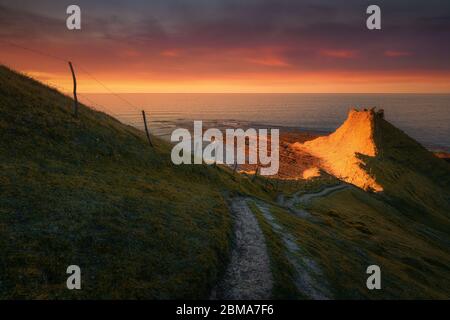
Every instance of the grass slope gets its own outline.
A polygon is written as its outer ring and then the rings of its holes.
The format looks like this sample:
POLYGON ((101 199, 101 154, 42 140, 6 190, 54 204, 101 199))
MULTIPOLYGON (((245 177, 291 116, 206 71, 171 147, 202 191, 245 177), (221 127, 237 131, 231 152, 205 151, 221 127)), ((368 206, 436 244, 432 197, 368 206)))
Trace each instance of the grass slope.
POLYGON ((79 120, 72 117, 72 100, 56 91, 0 65, 0 201, 0 298, 205 298, 224 266, 228 255, 232 222, 223 197, 224 193, 237 192, 266 195, 246 178, 234 177, 227 169, 202 166, 173 166, 170 160, 170 146, 154 138, 156 149, 150 149, 143 133, 120 123, 107 115, 80 105, 79 120), (80 265, 82 272, 82 290, 66 290, 66 267, 72 264, 80 265))
MULTIPOLYGON (((315 198, 305 209, 312 213, 314 219, 306 219, 298 217, 284 209, 276 206, 272 206, 272 213, 278 223, 294 237, 303 254, 317 263, 323 273, 323 277, 314 277, 316 283, 328 282, 333 298, 338 299, 447 299, 450 295, 450 254, 448 250, 450 239, 448 235, 408 219, 393 207, 386 203, 378 196, 355 188, 335 192, 323 198, 315 198), (366 283, 367 277, 366 270, 372 264, 380 265, 381 269, 382 290, 367 290, 366 283)), ((289 269, 285 268, 284 278, 290 278, 289 269)), ((271 248, 279 242, 268 237, 268 241, 272 242, 271 248)), ((279 259, 273 261, 282 265, 279 259)))
MULTIPOLYGON (((450 285, 449 192, 450 188, 449 164, 434 157, 418 144, 384 120, 375 125, 375 139, 381 151, 380 156, 363 158, 368 170, 383 184, 384 192, 375 195, 355 188, 339 191, 322 198, 315 198, 306 209, 312 213, 313 219, 300 218, 275 204, 276 193, 313 192, 338 182, 331 176, 299 181, 269 181, 259 177, 253 182, 245 176, 234 175, 227 168, 202 166, 174 166, 170 160, 170 146, 154 137, 155 149, 150 148, 143 133, 104 114, 81 105, 79 120, 71 116, 72 100, 56 91, 4 67, 0 67, 0 294, 0 299, 27 298, 161 298, 206 298, 226 265, 232 230, 232 220, 224 198, 237 193, 257 197, 272 204, 272 214, 285 230, 295 237, 302 254, 315 261, 323 272, 323 278, 312 279, 317 283, 327 283, 334 298, 448 298, 450 285), (366 267, 371 264, 380 264, 382 272, 382 291, 369 291, 366 287, 366 267), (77 263, 82 269, 82 291, 66 290, 66 267, 77 263)), ((284 243, 256 207, 252 205, 267 242, 275 283, 273 295, 277 298, 302 298, 293 284, 294 269, 287 259, 284 243)))
POLYGON ((450 164, 442 159, 438 158, 400 130, 382 118, 376 118, 374 129, 374 138, 379 152, 376 157, 359 156, 366 162, 365 170, 373 174, 384 189, 383 193, 385 201, 398 209, 409 218, 446 233, 450 233, 450 164))

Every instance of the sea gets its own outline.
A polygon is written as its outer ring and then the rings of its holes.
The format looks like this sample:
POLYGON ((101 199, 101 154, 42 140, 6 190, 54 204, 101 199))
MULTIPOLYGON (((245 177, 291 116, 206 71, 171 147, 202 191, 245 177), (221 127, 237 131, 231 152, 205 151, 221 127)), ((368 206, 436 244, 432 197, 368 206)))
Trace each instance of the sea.
POLYGON ((266 127, 322 133, 332 132, 345 120, 349 109, 354 107, 361 109, 374 107, 385 110, 385 118, 432 151, 450 152, 450 94, 256 94, 224 93, 217 94, 201 93, 177 93, 121 94, 90 94, 81 96, 82 101, 117 118, 124 123, 143 129, 142 110, 145 110, 150 132, 165 139, 170 139, 171 132, 178 127, 192 126, 193 120, 203 120, 206 127, 230 128, 266 127))

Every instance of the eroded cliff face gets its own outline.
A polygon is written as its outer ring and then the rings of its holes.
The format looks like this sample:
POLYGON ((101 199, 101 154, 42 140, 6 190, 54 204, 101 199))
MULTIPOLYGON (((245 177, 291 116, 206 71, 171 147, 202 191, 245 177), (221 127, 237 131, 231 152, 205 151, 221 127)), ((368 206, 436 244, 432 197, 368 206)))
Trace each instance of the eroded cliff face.
POLYGON ((344 181, 355 185, 365 190, 369 190, 377 192, 383 191, 383 187, 378 183, 375 176, 366 168, 366 164, 363 158, 370 157, 376 157, 379 151, 376 144, 375 131, 376 121, 383 121, 383 111, 376 112, 374 109, 361 111, 351 109, 346 120, 333 134, 302 143, 296 143, 292 146, 299 151, 308 153, 315 157, 321 159, 321 169, 322 169, 344 181))

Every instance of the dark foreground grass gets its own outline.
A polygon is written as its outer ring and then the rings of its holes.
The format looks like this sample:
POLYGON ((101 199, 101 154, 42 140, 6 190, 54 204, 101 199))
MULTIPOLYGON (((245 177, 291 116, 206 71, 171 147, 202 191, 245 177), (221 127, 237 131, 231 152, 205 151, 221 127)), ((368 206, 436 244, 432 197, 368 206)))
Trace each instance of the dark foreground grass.
POLYGON ((112 117, 81 105, 78 120, 72 116, 72 100, 56 91, 7 69, 0 67, 0 292, 0 299, 31 298, 35 299, 62 298, 206 298, 227 261, 232 227, 232 221, 223 195, 239 192, 266 196, 262 189, 246 178, 234 177, 229 169, 200 166, 173 166, 170 160, 170 146, 154 137, 155 149, 150 148, 143 133, 120 123, 112 117), (66 290, 66 267, 72 264, 80 265, 82 272, 82 290, 66 290))

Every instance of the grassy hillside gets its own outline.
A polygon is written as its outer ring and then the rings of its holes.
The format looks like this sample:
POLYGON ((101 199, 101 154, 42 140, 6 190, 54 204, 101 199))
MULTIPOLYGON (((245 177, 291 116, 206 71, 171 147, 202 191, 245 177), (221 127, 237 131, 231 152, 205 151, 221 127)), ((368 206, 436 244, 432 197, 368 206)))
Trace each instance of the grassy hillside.
MULTIPOLYGON (((284 208, 273 206, 272 211, 277 222, 296 239, 305 256, 317 262, 323 272, 323 276, 314 279, 318 285, 328 281, 334 298, 395 299, 427 299, 431 298, 448 299, 450 284, 450 180, 450 167, 448 163, 436 157, 415 141, 377 114, 367 111, 350 113, 348 121, 329 137, 312 140, 308 145, 317 145, 330 162, 343 172, 353 174, 355 178, 345 179, 363 188, 365 184, 357 179, 369 177, 383 188, 381 192, 367 192, 355 187, 347 188, 322 197, 317 197, 309 204, 297 203, 296 208, 312 213, 313 219, 298 218, 284 208), (375 263, 382 268, 382 291, 369 291, 366 287, 366 267, 375 263), (357 164, 351 161, 355 156, 364 161, 357 164), (360 164, 359 173, 353 169, 360 164), (370 142, 373 149, 365 144, 370 142)), ((294 189, 284 188, 289 195, 284 199, 295 199, 295 189, 302 193, 312 192, 316 183, 318 190, 337 182, 332 176, 327 182, 323 177, 310 180, 309 187, 305 182, 294 189)), ((275 259, 282 276, 288 279, 293 277, 288 268, 282 268, 283 259, 275 259)), ((267 235, 270 250, 280 242, 267 235)))
POLYGON ((308 152, 322 160, 321 166, 329 173, 364 190, 376 192, 384 196, 384 201, 388 202, 410 218, 447 233, 450 232, 450 164, 431 153, 413 139, 384 119, 384 113, 366 109, 361 111, 354 109, 349 111, 348 116, 344 123, 332 134, 302 143, 295 143, 294 148, 301 152, 308 152))
POLYGON ((155 147, 150 149, 144 133, 121 123, 107 115, 80 105, 79 119, 72 116, 72 99, 31 79, 0 66, 0 299, 31 298, 38 299, 133 298, 207 298, 226 266, 231 244, 233 221, 226 202, 235 194, 246 195, 266 240, 274 280, 273 297, 289 299, 307 297, 298 287, 298 273, 306 272, 312 284, 325 288, 332 298, 448 298, 450 285, 450 235, 450 165, 435 157, 416 142, 384 120, 376 121, 374 138, 379 152, 376 156, 357 155, 366 163, 364 169, 383 186, 383 192, 371 193, 355 188, 348 188, 296 205, 311 214, 311 218, 302 218, 274 202, 278 193, 283 193, 285 199, 296 199, 295 193, 312 193, 340 183, 334 176, 325 175, 309 180, 278 181, 235 175, 227 168, 208 166, 174 166, 170 160, 170 145, 153 137, 155 147), (382 291, 369 291, 366 287, 366 267, 377 263, 382 269, 382 291), (66 290, 66 268, 73 263, 82 268, 82 291, 66 290), (289 233, 299 250, 289 252, 285 237, 289 233), (263 203, 274 219, 269 221, 258 206, 263 203))
MULTIPOLYGON (((283 208, 272 206, 272 212, 277 222, 294 237, 304 256, 315 261, 323 273, 323 277, 317 276, 313 280, 320 285, 328 282, 333 298, 342 299, 448 299, 450 292, 450 254, 448 250, 450 243, 449 235, 407 218, 404 214, 384 201, 380 196, 365 192, 357 188, 350 188, 335 192, 323 198, 315 198, 310 204, 301 206, 312 214, 313 219, 306 219, 295 216, 283 208), (381 267, 382 289, 370 291, 366 286, 366 268, 373 263, 381 267)), ((289 279, 291 276, 288 268, 284 268, 283 276, 289 279)))
POLYGON ((384 200, 398 209, 409 218, 446 233, 450 233, 450 164, 434 155, 410 137, 384 119, 377 117, 374 128, 374 137, 378 150, 377 157, 360 156, 366 164, 365 170, 373 174, 384 189, 384 200))
POLYGON ((232 222, 223 195, 227 193, 239 192, 266 195, 246 178, 234 177, 227 169, 201 166, 175 166, 170 162, 170 146, 154 138, 155 149, 150 148, 143 133, 120 123, 107 115, 81 105, 78 120, 72 116, 72 100, 56 91, 0 66, 0 211, 0 299, 13 298, 205 298, 224 266, 228 255, 232 222), (66 290, 66 267, 73 263, 82 268, 82 291, 66 290))
MULTIPOLYGON (((355 268, 370 264, 377 264, 382 268, 384 287, 382 292, 372 293, 372 297, 377 296, 384 298, 390 298, 427 299, 431 298, 448 299, 450 283, 450 255, 448 249, 450 242, 450 237, 446 234, 430 228, 416 221, 409 219, 401 212, 375 196, 363 192, 357 189, 338 192, 313 204, 313 208, 318 214, 322 213, 325 218, 326 229, 339 231, 341 248, 349 247, 349 252, 343 251, 347 258, 337 262, 343 267, 347 265, 355 268)), ((350 273, 338 273, 334 279, 336 286, 348 286, 352 278, 357 276, 350 273)), ((371 296, 361 285, 361 292, 366 296, 371 296)))

